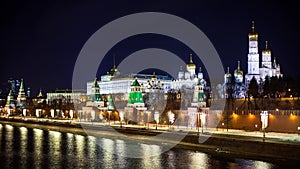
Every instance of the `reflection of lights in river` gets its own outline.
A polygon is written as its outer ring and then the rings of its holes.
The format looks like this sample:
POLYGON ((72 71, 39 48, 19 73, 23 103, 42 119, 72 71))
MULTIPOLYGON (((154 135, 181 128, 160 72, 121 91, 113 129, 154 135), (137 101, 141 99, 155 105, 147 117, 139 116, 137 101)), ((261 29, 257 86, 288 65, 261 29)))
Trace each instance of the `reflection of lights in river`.
POLYGON ((20 157, 20 161, 24 167, 25 165, 26 167, 27 160, 26 156, 28 155, 27 150, 28 134, 28 129, 25 127, 21 127, 19 128, 20 130, 20 155, 21 159, 20 157))
POLYGON ((190 159, 190 163, 189 167, 192 168, 200 168, 198 167, 205 169, 205 168, 209 168, 209 164, 208 166, 209 162, 208 159, 207 154, 206 154, 199 152, 194 152, 189 155, 190 159))
POLYGON ((35 137, 41 137, 43 134, 43 130, 39 129, 33 129, 35 137))
POLYGON ((33 129, 34 135, 34 146, 35 150, 34 153, 35 159, 35 163, 37 166, 37 168, 40 168, 42 165, 42 148, 43 148, 42 144, 44 131, 40 129, 33 129))
POLYGON ((85 147, 84 142, 85 141, 84 138, 85 140, 84 136, 80 135, 75 135, 76 145, 77 150, 76 148, 78 155, 83 157, 84 155, 84 145, 85 147))
POLYGON ((126 144, 124 140, 120 140, 119 139, 115 140, 115 148, 116 146, 115 152, 117 159, 117 164, 122 165, 120 166, 125 166, 126 164, 126 160, 125 158, 127 154, 126 153, 126 148, 125 146, 126 144))
POLYGON ((272 165, 268 163, 260 161, 254 161, 254 168, 259 169, 271 169, 272 167, 272 165))
POLYGON ((161 168, 161 152, 162 154, 160 147, 156 145, 141 144, 141 150, 143 154, 143 163, 146 169, 147 168, 161 168))
MULTIPOLYGON (((96 149, 97 151, 96 137, 92 136, 87 136, 87 140, 88 139, 86 143, 87 143, 89 155, 88 153, 89 156, 89 159, 96 158, 97 156, 96 149)), ((89 166, 92 168, 96 168, 98 166, 89 166)))
POLYGON ((61 154, 62 156, 61 151, 61 135, 63 135, 59 132, 55 131, 49 131, 49 144, 50 142, 49 150, 49 154, 51 154, 51 156, 50 160, 52 164, 59 164, 61 161, 61 154))
POLYGON ((114 162, 113 158, 114 146, 114 141, 110 139, 102 138, 102 143, 103 149, 102 147, 104 158, 103 156, 104 161, 102 162, 104 162, 104 166, 106 166, 103 168, 113 168, 113 165, 112 165, 114 162))
POLYGON ((8 131, 12 131, 14 129, 12 125, 5 125, 5 126, 8 131))

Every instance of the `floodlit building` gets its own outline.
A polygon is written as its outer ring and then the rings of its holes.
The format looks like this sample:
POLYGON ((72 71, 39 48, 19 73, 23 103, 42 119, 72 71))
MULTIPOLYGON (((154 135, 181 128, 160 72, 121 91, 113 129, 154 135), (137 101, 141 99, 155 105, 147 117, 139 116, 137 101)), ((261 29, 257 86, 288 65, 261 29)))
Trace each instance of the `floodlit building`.
POLYGON ((50 103, 54 101, 58 101, 59 100, 65 103, 72 103, 81 102, 84 98, 86 95, 86 91, 82 90, 54 90, 56 91, 47 93, 47 102, 50 103))
POLYGON ((17 99, 17 107, 21 108, 25 108, 26 102, 26 97, 24 87, 24 83, 22 78, 21 81, 20 86, 17 99))
POLYGON ((273 76, 282 77, 283 75, 280 71, 280 65, 276 63, 276 59, 274 56, 272 64, 272 62, 271 56, 272 58, 271 51, 268 47, 268 43, 266 40, 266 46, 264 50, 262 52, 262 62, 260 62, 260 58, 258 48, 258 33, 255 32, 254 21, 252 21, 252 31, 250 32, 248 36, 249 40, 249 44, 248 63, 248 72, 245 76, 245 84, 248 85, 253 77, 259 82, 260 80, 264 80, 266 76, 272 77, 273 76))

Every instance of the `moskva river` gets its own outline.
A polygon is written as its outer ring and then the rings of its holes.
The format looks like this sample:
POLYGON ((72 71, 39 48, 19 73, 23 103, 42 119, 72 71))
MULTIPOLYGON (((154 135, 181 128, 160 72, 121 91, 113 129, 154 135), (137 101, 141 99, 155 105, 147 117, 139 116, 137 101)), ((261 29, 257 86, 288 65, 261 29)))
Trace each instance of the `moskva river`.
POLYGON ((121 168, 142 168, 146 169, 175 168, 190 169, 203 168, 257 168, 261 169, 276 168, 280 167, 267 162, 241 159, 236 159, 215 157, 201 152, 189 150, 177 149, 172 149, 165 152, 161 152, 161 147, 157 145, 141 144, 135 145, 136 147, 134 151, 138 151, 142 154, 140 158, 134 158, 128 157, 132 148, 128 149, 128 144, 125 144, 124 140, 117 139, 99 138, 91 136, 84 136, 76 134, 36 129, 0 124, 0 168, 26 168, 30 169, 37 168, 121 168))

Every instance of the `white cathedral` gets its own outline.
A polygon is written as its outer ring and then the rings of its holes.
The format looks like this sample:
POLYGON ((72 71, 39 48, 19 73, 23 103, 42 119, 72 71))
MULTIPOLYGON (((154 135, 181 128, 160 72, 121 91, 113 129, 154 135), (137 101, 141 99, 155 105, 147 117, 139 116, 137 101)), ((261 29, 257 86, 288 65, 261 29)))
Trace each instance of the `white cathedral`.
POLYGON ((264 50, 262 50, 262 62, 260 62, 260 56, 258 50, 258 35, 255 31, 254 26, 254 21, 252 21, 252 31, 248 34, 249 39, 249 43, 248 64, 248 70, 245 76, 245 83, 243 83, 243 72, 240 67, 240 63, 238 60, 238 66, 236 70, 235 68, 234 75, 235 84, 234 86, 230 86, 231 85, 232 76, 230 72, 229 67, 227 68, 227 72, 224 76, 224 84, 219 84, 217 87, 219 97, 224 98, 228 97, 226 90, 229 86, 233 88, 234 89, 233 98, 242 98, 246 97, 247 93, 247 89, 249 84, 253 77, 255 78, 258 84, 264 81, 266 76, 271 77, 283 77, 280 71, 280 65, 276 63, 276 59, 277 58, 273 57, 273 63, 272 58, 271 51, 268 47, 268 41, 266 41, 266 46, 264 50))
POLYGON ((276 63, 276 59, 274 56, 273 60, 273 64, 272 61, 271 51, 272 50, 268 49, 268 41, 266 41, 266 46, 264 50, 262 52, 262 61, 260 65, 260 57, 258 51, 258 35, 259 34, 255 33, 254 26, 254 21, 252 21, 252 32, 250 32, 248 36, 249 38, 249 43, 248 64, 248 72, 245 76, 245 83, 247 86, 254 76, 258 83, 260 80, 264 80, 266 76, 273 77, 273 76, 282 77, 283 75, 280 71, 280 65, 276 63))

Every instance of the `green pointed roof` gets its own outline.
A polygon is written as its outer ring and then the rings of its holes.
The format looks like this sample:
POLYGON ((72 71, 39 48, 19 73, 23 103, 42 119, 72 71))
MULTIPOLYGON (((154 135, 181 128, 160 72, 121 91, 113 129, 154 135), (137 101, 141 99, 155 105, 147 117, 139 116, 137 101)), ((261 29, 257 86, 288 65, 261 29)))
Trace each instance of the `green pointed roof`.
POLYGON ((136 78, 132 83, 131 86, 140 86, 139 82, 138 82, 136 78))
POLYGON ((43 97, 42 91, 41 88, 37 97, 43 97))
POLYGON ((197 86, 200 86, 201 84, 201 79, 199 77, 197 81, 197 86))
POLYGON ((12 96, 12 90, 10 90, 8 96, 12 96))
POLYGON ((97 80, 97 79, 96 77, 93 83, 93 87, 99 87, 97 80))
POLYGON ((23 78, 21 78, 21 80, 20 89, 24 89, 23 78))
POLYGON ((13 101, 12 95, 12 91, 11 89, 7 97, 6 105, 4 106, 9 106, 13 104, 14 104, 13 101))
POLYGON ((115 108, 113 102, 113 100, 110 94, 109 96, 108 94, 107 103, 108 110, 114 110, 115 108))

